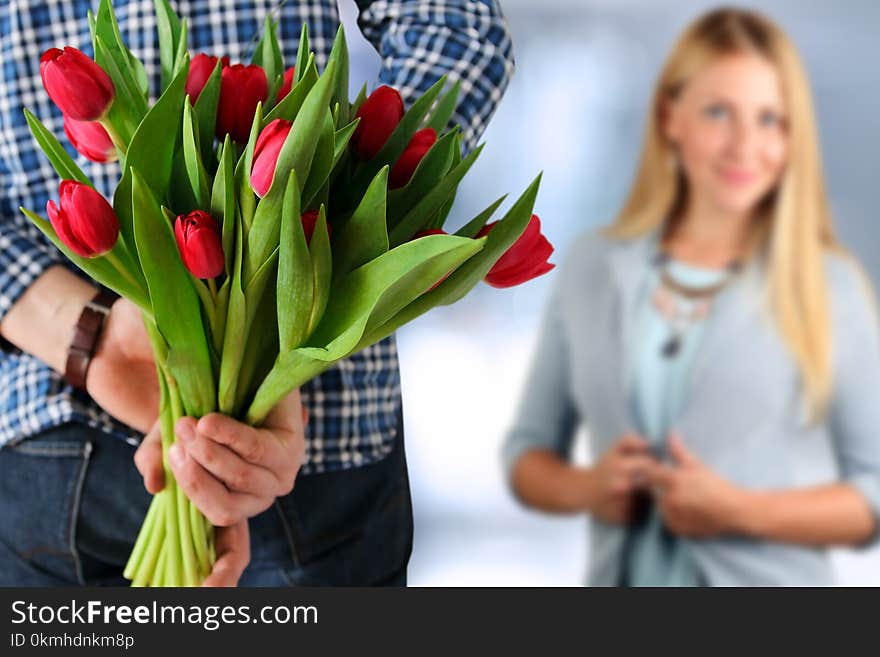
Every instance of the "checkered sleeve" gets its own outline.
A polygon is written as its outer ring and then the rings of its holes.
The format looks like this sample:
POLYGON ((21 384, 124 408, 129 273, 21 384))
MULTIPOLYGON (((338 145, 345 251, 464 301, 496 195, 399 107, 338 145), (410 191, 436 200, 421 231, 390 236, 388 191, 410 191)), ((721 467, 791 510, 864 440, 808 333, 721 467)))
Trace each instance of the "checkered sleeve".
POLYGON ((359 14, 358 23, 364 35, 376 48, 383 60, 379 81, 399 89, 407 105, 445 74, 451 82, 459 81, 461 85, 459 104, 451 120, 462 128, 464 150, 469 151, 477 144, 506 88, 514 67, 510 34, 497 0, 358 0, 359 14))

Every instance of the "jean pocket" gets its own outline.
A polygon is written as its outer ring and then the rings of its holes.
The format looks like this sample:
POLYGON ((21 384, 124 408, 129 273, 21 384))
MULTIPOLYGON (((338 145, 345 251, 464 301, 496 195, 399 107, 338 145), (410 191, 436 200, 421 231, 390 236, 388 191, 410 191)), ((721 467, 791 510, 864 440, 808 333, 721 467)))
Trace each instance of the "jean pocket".
POLYGON ((77 435, 76 425, 64 425, 0 450, 0 537, 8 551, 16 555, 20 563, 0 563, 0 581, 14 583, 25 578, 27 572, 41 572, 59 579, 58 583, 83 583, 75 543, 76 520, 86 469, 92 450, 92 442, 77 435))
POLYGON ((278 509, 290 542, 296 567, 287 573, 291 582, 300 585, 363 585, 383 581, 406 566, 412 547, 412 509, 405 462, 399 443, 389 456, 373 464, 356 468, 300 477, 292 494, 278 499, 278 509))

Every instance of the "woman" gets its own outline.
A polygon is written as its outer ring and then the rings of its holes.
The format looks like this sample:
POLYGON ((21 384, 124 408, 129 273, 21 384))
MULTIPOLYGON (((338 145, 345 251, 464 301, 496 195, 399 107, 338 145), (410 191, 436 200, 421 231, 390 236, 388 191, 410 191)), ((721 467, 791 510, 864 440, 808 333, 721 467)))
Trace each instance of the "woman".
POLYGON ((819 585, 833 582, 825 547, 836 544, 864 545, 876 538, 880 503, 880 342, 873 297, 856 261, 837 243, 829 216, 808 82, 793 45, 777 26, 755 12, 725 8, 703 16, 683 34, 662 71, 653 100, 642 159, 630 196, 615 223, 601 234, 581 237, 561 266, 518 417, 503 449, 512 489, 525 504, 551 512, 588 512, 592 518, 590 583, 601 585, 819 585), (578 423, 588 428, 596 461, 585 469, 566 462, 578 423))

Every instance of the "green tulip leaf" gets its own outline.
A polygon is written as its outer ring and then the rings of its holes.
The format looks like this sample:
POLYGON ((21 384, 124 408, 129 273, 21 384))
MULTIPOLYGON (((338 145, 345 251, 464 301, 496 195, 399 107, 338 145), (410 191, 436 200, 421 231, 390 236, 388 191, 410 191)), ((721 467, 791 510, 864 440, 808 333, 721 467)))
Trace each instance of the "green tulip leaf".
POLYGON ((292 122, 296 117, 306 97, 312 88, 318 82, 319 77, 314 60, 314 56, 311 55, 306 65, 306 71, 303 77, 297 82, 293 86, 290 92, 267 114, 265 122, 268 123, 279 118, 292 122))
POLYGON ((294 84, 299 83, 304 77, 308 67, 307 62, 314 59, 313 55, 310 51, 310 47, 308 35, 308 24, 304 22, 302 26, 295 65, 294 84))
POLYGON ((211 198, 211 214, 222 226, 222 245, 225 261, 225 272, 231 277, 233 269, 235 228, 236 218, 235 189, 235 183, 233 159, 233 147, 230 136, 226 135, 220 157, 220 163, 214 179, 211 198))
POLYGON ((360 118, 356 118, 345 126, 336 131, 333 152, 333 166, 336 167, 340 160, 347 151, 347 146, 360 121, 360 118))
POLYGON ((107 73, 113 81, 118 97, 121 93, 125 98, 137 122, 147 113, 147 99, 140 91, 137 72, 132 66, 133 57, 122 39, 118 24, 110 0, 100 0, 95 22, 95 60, 107 73))
POLYGON ((493 215, 502 202, 507 198, 507 193, 495 201, 473 219, 455 232, 455 235, 472 238, 476 237, 477 233, 482 229, 493 215))
POLYGON ((393 229, 406 215, 412 209, 436 187, 452 167, 455 157, 455 152, 458 147, 456 138, 458 129, 454 130, 443 136, 431 147, 419 163, 408 183, 403 187, 389 192, 388 206, 389 228, 393 229))
POLYGON ((94 188, 93 184, 83 172, 56 138, 26 107, 24 113, 27 123, 35 140, 62 180, 74 180, 94 188))
POLYGON ((307 330, 307 335, 311 335, 323 318, 330 295, 332 272, 332 257, 325 209, 322 205, 319 210, 319 214, 309 247, 312 262, 314 286, 314 297, 307 330))
POLYGON ((258 103, 255 111, 248 142, 235 168, 236 183, 239 193, 238 198, 245 236, 249 234, 256 210, 257 198, 250 184, 250 179, 256 142, 264 125, 262 117, 262 103, 258 103))
POLYGON ((131 168, 133 213, 137 250, 145 273, 156 324, 169 346, 168 366, 180 388, 182 398, 186 403, 186 413, 200 417, 214 409, 214 382, 210 354, 198 296, 192 285, 190 276, 181 259, 170 223, 158 203, 148 183, 136 168, 131 168))
POLYGON ((285 187, 273 184, 268 193, 259 202, 246 241, 243 266, 243 286, 248 287, 256 272, 268 259, 279 242, 280 228, 280 220, 285 192, 285 187))
POLYGON ((218 60, 214 69, 200 93, 194 105, 196 122, 199 127, 199 141, 201 149, 202 163, 212 163, 214 139, 222 78, 222 63, 218 60))
POLYGON ((418 288, 421 294, 439 280, 445 272, 455 268, 479 251, 483 245, 482 241, 444 235, 433 235, 401 245, 348 274, 334 289, 323 317, 307 345, 296 350, 321 360, 337 360, 350 354, 361 339, 372 317, 379 318, 393 311, 398 303, 393 297, 418 288))
POLYGON ((283 189, 290 171, 296 169, 298 181, 304 186, 308 178, 328 106, 335 78, 336 64, 331 61, 318 81, 309 91, 291 127, 278 156, 271 189, 278 187, 283 189))
POLYGON ((350 106, 350 116, 355 117, 360 107, 367 98, 367 85, 365 82, 360 89, 356 97, 354 102, 350 106))
POLYGON ((181 23, 179 18, 172 8, 167 0, 154 0, 155 12, 156 16, 161 67, 161 76, 162 90, 166 89, 173 79, 173 75, 177 45, 181 35, 181 23))
POLYGON ((201 152, 199 142, 198 127, 191 103, 188 96, 184 103, 182 141, 184 157, 188 179, 199 208, 208 208, 210 203, 210 194, 207 173, 201 158, 201 152))
POLYGON ((123 176, 115 191, 113 204, 120 221, 120 228, 127 244, 135 244, 132 210, 132 179, 131 168, 137 169, 155 196, 161 199, 167 195, 177 141, 181 130, 182 107, 187 70, 179 73, 141 122, 130 143, 123 167, 123 176))
POLYGON ((277 24, 267 15, 265 19, 262 36, 255 49, 250 64, 261 66, 265 71, 268 82, 268 90, 267 103, 273 103, 280 87, 279 80, 283 80, 284 70, 283 56, 277 39, 277 24))
POLYGON ((280 351, 287 351, 300 345, 305 340, 314 300, 314 277, 311 257, 302 224, 299 190, 295 171, 291 171, 285 192, 281 220, 279 261, 276 294, 279 343, 280 351))
POLYGON ((348 123, 350 119, 348 112, 349 105, 348 100, 349 72, 350 65, 349 60, 349 54, 343 26, 339 25, 328 60, 328 68, 331 62, 335 62, 335 83, 333 92, 331 96, 331 104, 338 106, 337 114, 334 118, 334 127, 340 119, 343 123, 348 123))
POLYGON ((430 127, 434 129, 438 135, 446 131, 452 116, 457 106, 458 97, 460 92, 460 81, 456 81, 452 86, 449 91, 442 96, 427 122, 426 127, 430 127))
POLYGON ((185 17, 181 22, 181 28, 174 60, 173 73, 176 77, 184 68, 188 73, 189 63, 189 58, 187 49, 188 39, 188 23, 185 17))
POLYGON ((334 163, 335 147, 335 134, 333 120, 329 111, 326 111, 322 129, 317 142, 308 178, 302 192, 303 206, 308 209, 314 207, 314 201, 331 174, 334 163))
POLYGON ((363 348, 382 339, 429 310, 435 306, 451 304, 461 299, 482 280, 497 261, 513 244, 522 235, 529 223, 540 182, 540 174, 519 198, 505 215, 486 236, 486 244, 480 253, 466 262, 435 289, 421 296, 383 324, 375 328, 362 338, 357 348, 363 348))
POLYGON ((478 157, 482 149, 482 144, 467 156, 456 166, 408 212, 392 230, 390 237, 391 244, 396 246, 411 238, 415 233, 429 225, 429 221, 442 207, 445 202, 454 197, 458 185, 478 157))
POLYGON ((247 302, 243 292, 241 278, 243 258, 243 227, 241 221, 235 221, 236 230, 235 253, 231 283, 229 287, 228 310, 225 326, 218 386, 218 408, 222 413, 231 414, 236 406, 237 383, 242 361, 242 356, 246 343, 247 302))
POLYGON ((338 279, 387 252, 389 247, 386 220, 386 197, 389 166, 381 169, 374 179, 360 203, 349 220, 337 230, 334 242, 334 253, 335 257, 334 276, 338 279))

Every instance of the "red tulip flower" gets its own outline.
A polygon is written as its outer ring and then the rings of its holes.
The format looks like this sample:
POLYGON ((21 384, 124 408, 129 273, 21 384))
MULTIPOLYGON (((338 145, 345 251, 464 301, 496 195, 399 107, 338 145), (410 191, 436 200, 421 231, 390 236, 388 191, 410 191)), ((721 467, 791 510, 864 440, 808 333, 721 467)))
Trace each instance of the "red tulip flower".
MULTIPOLYGON (((427 229, 417 232, 413 239, 417 239, 423 237, 431 235, 444 235, 449 234, 440 229, 427 229)), ((435 289, 442 283, 452 274, 454 270, 451 270, 444 275, 432 286, 426 291, 429 292, 435 289)))
MULTIPOLYGON (((532 215, 525 231, 499 259, 483 279, 490 285, 497 288, 503 288, 515 286, 544 274, 556 267, 547 261, 555 249, 541 232, 540 221, 538 215, 532 215)), ((497 222, 492 222, 479 231, 477 238, 488 234, 497 222)))
POLYGON ((217 137, 222 141, 228 133, 234 141, 243 144, 248 140, 257 104, 266 101, 268 94, 268 85, 265 71, 257 65, 248 65, 236 64, 223 68, 216 128, 217 137))
POLYGON ((115 88, 112 81, 105 71, 93 60, 79 50, 71 47, 62 49, 52 48, 48 50, 40 57, 40 72, 43 85, 50 97, 65 115, 80 121, 95 121, 104 117, 112 104, 115 94, 115 88))
POLYGON ((278 158, 283 145, 292 127, 292 123, 281 119, 275 119, 263 128, 255 144, 250 182, 255 193, 262 198, 266 195, 271 187, 278 158))
MULTIPOLYGON (((319 210, 309 210, 301 215, 301 220, 307 244, 310 244, 319 216, 319 210)), ((326 223, 328 238, 332 236, 332 230, 330 224, 326 223)))
POLYGON ((280 103, 287 95, 291 91, 293 84, 293 79, 295 75, 295 67, 291 66, 285 71, 283 83, 276 96, 276 104, 280 103))
MULTIPOLYGON (((196 103, 197 99, 216 67, 218 58, 204 53, 200 53, 191 60, 185 88, 192 104, 196 103)), ((220 58, 222 68, 228 67, 230 63, 229 57, 224 56, 220 58)))
POLYGON ((392 168, 389 177, 389 188, 394 189, 402 187, 408 183, 421 160, 436 141, 436 131, 432 128, 426 128, 415 132, 406 148, 392 168))
POLYGON ((93 162, 104 163, 118 160, 118 154, 105 128, 98 122, 79 121, 64 115, 64 130, 70 142, 78 152, 93 162))
POLYGON ((183 261, 187 269, 196 277, 202 279, 212 279, 219 275, 224 269, 225 263, 222 247, 220 227, 212 216, 202 210, 194 210, 188 214, 177 216, 174 229, 176 241, 183 261))
POLYGON ((118 219, 112 207, 102 195, 87 185, 74 180, 63 180, 59 186, 59 205, 50 199, 47 204, 47 212, 52 226, 61 242, 78 255, 87 258, 99 256, 111 250, 117 241, 119 233, 118 219))
POLYGON ((383 85, 375 89, 359 108, 356 114, 360 121, 351 139, 356 152, 362 160, 368 160, 373 158, 387 141, 404 115, 404 105, 400 94, 391 87, 383 85))

